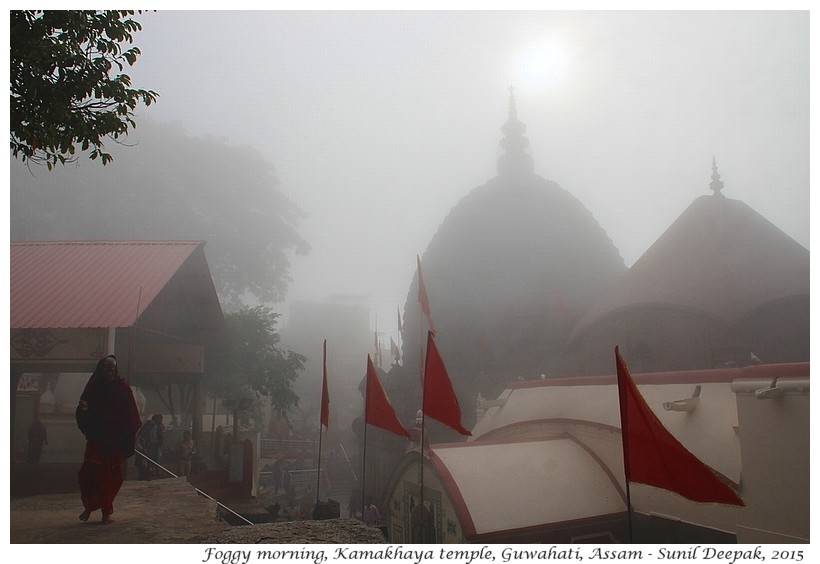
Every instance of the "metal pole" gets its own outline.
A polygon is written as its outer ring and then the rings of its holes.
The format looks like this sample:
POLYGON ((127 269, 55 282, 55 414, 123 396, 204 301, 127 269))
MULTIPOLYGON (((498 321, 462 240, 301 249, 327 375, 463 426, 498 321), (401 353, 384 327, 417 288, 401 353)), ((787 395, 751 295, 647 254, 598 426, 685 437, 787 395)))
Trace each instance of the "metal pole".
POLYGON ((425 514, 424 497, 424 452, 425 418, 424 410, 422 408, 422 418, 420 434, 420 454, 419 458, 420 468, 420 511, 419 515, 421 520, 420 527, 422 539, 418 540, 423 543, 424 535, 425 514))
MULTIPOLYGON (((366 381, 364 418, 364 427, 362 457, 362 478, 361 493, 362 501, 361 505, 362 511, 362 520, 364 520, 365 497, 366 485, 366 463, 367 441, 367 428, 368 424, 367 417, 370 399, 369 394, 370 387, 369 372, 368 370, 365 377, 366 381)), ((367 368, 369 369, 369 362, 367 368)))

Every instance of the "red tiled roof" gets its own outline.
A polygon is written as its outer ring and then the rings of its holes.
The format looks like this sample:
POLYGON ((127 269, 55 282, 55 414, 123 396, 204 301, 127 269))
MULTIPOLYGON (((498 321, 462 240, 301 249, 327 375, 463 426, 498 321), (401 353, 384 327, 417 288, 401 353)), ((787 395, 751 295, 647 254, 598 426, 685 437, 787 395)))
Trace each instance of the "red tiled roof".
POLYGON ((12 243, 10 257, 10 308, 11 328, 51 328, 128 327, 132 325, 193 252, 205 243, 192 241, 72 241, 68 242, 44 242, 12 243))

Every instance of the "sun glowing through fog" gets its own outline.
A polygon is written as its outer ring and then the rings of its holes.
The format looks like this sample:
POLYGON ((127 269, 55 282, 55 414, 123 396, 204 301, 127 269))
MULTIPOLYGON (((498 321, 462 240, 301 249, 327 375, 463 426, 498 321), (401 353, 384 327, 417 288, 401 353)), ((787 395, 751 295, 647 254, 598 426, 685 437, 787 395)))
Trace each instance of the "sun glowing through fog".
POLYGON ((532 86, 555 87, 561 86, 567 79, 569 58, 567 50, 563 43, 557 40, 553 40, 534 45, 529 48, 518 58, 518 74, 521 81, 532 86))

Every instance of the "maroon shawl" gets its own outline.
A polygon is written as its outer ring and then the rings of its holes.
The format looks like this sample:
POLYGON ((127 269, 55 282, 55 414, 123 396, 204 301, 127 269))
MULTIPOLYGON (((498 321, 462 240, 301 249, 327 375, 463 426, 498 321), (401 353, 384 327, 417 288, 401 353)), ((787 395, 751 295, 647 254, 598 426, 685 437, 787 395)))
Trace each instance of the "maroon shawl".
POLYGON ((135 436, 141 424, 139 413, 130 386, 116 374, 114 380, 108 381, 102 376, 102 366, 106 356, 98 362, 96 368, 85 387, 80 399, 88 403, 88 408, 84 411, 78 407, 76 417, 78 426, 88 440, 99 443, 102 454, 107 455, 121 450, 126 458, 134 454, 135 436))

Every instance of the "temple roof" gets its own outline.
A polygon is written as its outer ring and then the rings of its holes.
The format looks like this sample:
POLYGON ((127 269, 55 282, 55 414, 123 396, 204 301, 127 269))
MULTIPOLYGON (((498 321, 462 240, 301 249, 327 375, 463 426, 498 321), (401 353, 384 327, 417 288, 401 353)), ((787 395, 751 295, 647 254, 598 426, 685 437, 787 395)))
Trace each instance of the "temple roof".
MULTIPOLYGON (((509 117, 503 128, 498 175, 466 194, 447 214, 421 258, 427 292, 440 345, 452 372, 478 371, 466 364, 480 361, 480 345, 492 350, 495 366, 484 365, 484 371, 515 368, 541 370, 552 350, 565 340, 568 331, 626 268, 617 249, 590 211, 580 200, 556 183, 533 173, 532 159, 525 151, 528 143, 523 134, 526 127, 518 118, 514 98, 511 92, 509 117)), ((404 358, 409 367, 417 362, 419 343, 418 279, 413 277, 404 310, 405 330, 403 334, 404 358)))
POLYGON ((778 299, 809 294, 809 251, 803 247, 743 202, 724 197, 716 187, 723 185, 714 171, 712 184, 715 194, 697 198, 652 246, 635 263, 604 298, 590 309, 573 330, 571 341, 599 320, 627 308, 642 305, 666 305, 697 312, 733 323, 761 307, 778 299))

